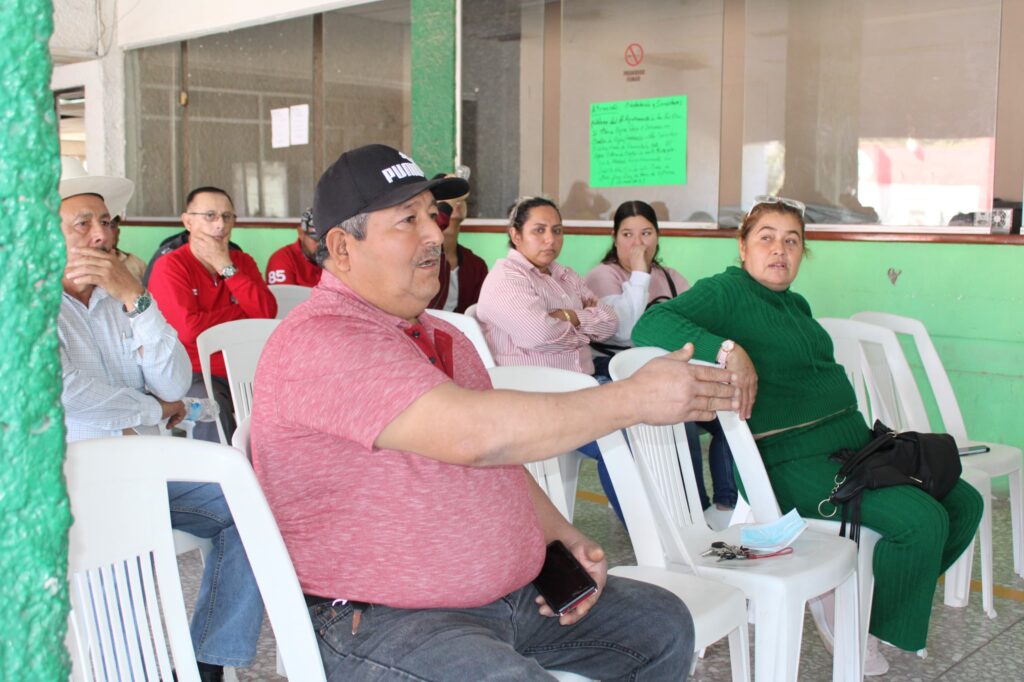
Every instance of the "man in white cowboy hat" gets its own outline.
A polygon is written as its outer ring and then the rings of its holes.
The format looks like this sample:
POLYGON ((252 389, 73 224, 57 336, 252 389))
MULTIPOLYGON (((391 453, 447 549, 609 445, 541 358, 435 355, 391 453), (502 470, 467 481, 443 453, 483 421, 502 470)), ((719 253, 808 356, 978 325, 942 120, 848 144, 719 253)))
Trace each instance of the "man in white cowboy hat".
MULTIPOLYGON (((132 434, 136 428, 163 422, 173 426, 187 414, 183 398, 192 380, 188 355, 146 290, 113 251, 114 237, 107 202, 123 208, 132 194, 134 184, 128 179, 83 175, 81 165, 65 161, 59 187, 61 228, 68 253, 57 329, 64 384, 62 396, 68 441, 132 434)), ((191 631, 202 680, 222 680, 222 665, 240 666, 252 663, 262 617, 262 601, 225 500, 218 485, 179 482, 167 485, 172 526, 199 536, 213 538, 213 551, 207 559, 191 631)))
MULTIPOLYGON (((117 179, 129 184, 111 187, 108 193, 111 198, 105 198, 105 202, 110 213, 114 234, 113 251, 136 279, 141 279, 146 268, 146 264, 136 256, 118 248, 120 222, 125 218, 127 206, 133 191, 133 183, 125 179, 117 179), (127 192, 123 191, 127 185, 127 192)), ((67 156, 62 156, 62 181, 68 187, 72 188, 84 179, 90 180, 82 162, 78 158, 67 156)))

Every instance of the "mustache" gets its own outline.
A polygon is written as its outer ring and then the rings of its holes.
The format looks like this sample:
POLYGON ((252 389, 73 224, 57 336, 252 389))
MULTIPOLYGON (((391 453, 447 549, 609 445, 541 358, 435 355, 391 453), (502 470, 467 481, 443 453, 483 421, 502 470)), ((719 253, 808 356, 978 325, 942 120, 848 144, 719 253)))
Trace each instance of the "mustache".
POLYGON ((430 247, 422 252, 417 262, 422 262, 439 259, 443 251, 442 246, 437 246, 435 247, 430 247))

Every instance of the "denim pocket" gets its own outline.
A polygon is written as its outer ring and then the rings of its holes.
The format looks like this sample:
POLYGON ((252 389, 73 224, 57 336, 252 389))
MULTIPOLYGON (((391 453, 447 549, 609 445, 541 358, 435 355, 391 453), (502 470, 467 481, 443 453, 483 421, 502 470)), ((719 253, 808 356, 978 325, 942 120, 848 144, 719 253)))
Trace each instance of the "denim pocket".
POLYGON ((322 640, 324 644, 340 655, 346 655, 352 638, 351 631, 351 619, 353 609, 350 603, 334 606, 328 601, 309 608, 312 625, 318 638, 322 640))

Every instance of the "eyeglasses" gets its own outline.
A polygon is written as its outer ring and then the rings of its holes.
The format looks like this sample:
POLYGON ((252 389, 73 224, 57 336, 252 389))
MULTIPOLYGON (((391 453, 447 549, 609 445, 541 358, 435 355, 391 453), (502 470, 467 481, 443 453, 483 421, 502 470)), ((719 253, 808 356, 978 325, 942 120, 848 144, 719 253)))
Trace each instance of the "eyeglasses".
POLYGON ((759 195, 754 197, 754 201, 750 210, 753 211, 758 205, 767 204, 782 204, 798 211, 803 219, 805 216, 805 204, 797 200, 787 198, 774 195, 759 195))
POLYGON ((224 212, 220 213, 213 210, 202 212, 186 212, 187 215, 196 215, 201 216, 209 223, 215 223, 218 217, 222 219, 224 223, 232 223, 237 219, 237 214, 230 212, 224 212))

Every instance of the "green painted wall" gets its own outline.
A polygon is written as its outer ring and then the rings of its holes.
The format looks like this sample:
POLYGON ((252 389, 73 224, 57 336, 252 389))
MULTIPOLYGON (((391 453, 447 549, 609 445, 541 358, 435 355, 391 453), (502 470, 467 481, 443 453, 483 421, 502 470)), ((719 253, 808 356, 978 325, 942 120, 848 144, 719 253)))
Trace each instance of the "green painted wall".
MULTIPOLYGON (((817 316, 846 317, 863 309, 890 312, 922 319, 930 331, 956 391, 971 437, 1024 446, 1024 421, 1016 416, 1024 405, 1024 268, 1019 261, 1024 258, 1024 247, 987 245, 811 241, 812 254, 804 263, 794 289, 806 296, 817 316), (890 267, 902 273, 893 285, 887 275, 890 267)), ((708 238, 663 238, 661 258, 693 282, 739 262, 734 239, 708 238)), ((611 242, 607 236, 567 235, 560 260, 583 274, 601 260, 611 242)), ((238 228, 231 236, 264 267, 271 252, 295 238, 292 230, 238 228)), ((121 246, 147 260, 162 238, 176 231, 170 228, 124 228, 121 246)), ((491 264, 507 252, 507 237, 496 234, 464 233, 460 241, 491 264)), ((942 428, 932 405, 928 404, 935 429, 942 428)), ((912 364, 917 356, 908 348, 912 364)))
MULTIPOLYGON (((1024 420, 1018 416, 1024 407, 1024 249, 1018 246, 908 243, 811 241, 812 254, 804 263, 794 288, 808 299, 816 316, 847 317, 858 311, 875 310, 905 315, 922 320, 929 330, 953 384, 972 438, 1024 446, 1024 420), (890 267, 901 273, 893 285, 887 274, 890 267)), ((738 262, 735 240, 718 238, 667 238, 662 240, 662 259, 693 282, 738 262)), ((560 260, 580 272, 586 272, 601 260, 611 241, 607 237, 568 235, 560 260)), ((464 234, 461 241, 490 263, 505 253, 508 244, 501 234, 464 234)), ((942 428, 930 396, 926 395, 933 428, 942 428)), ((916 354, 907 346, 911 364, 917 364, 916 354)), ((919 382, 927 386, 923 373, 918 373, 919 382)))
POLYGON ((412 104, 412 156, 429 177, 439 172, 452 172, 455 152, 455 109, 452 95, 455 85, 455 4, 452 0, 411 0, 412 104))
POLYGON ((49 91, 51 67, 47 44, 52 31, 52 6, 49 0, 5 0, 0 11, 0 82, 5 93, 0 105, 0 200, 4 228, 0 231, 0 322, 0 382, 5 394, 0 406, 0 660, 0 680, 67 680, 68 656, 63 646, 68 608, 66 573, 69 509, 62 472, 65 437, 60 392, 62 384, 55 322, 59 309, 65 251, 57 217, 58 150, 53 101, 49 91))
MULTIPOLYGON (((293 229, 244 227, 234 229, 230 238, 255 260, 261 271, 265 273, 265 266, 272 252, 297 239, 297 232, 293 229)), ((184 228, 156 227, 122 227, 118 249, 134 254, 147 263, 162 240, 179 232, 184 228)))

